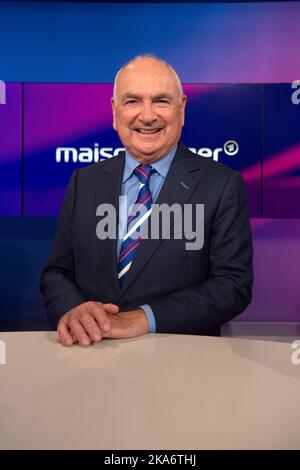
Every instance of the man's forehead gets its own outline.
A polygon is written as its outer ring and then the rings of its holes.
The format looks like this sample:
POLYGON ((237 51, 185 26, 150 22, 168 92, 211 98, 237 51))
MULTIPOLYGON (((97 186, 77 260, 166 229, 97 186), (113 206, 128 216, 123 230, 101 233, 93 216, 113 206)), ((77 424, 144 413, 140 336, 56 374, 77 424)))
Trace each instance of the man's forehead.
POLYGON ((133 94, 138 94, 144 96, 152 96, 160 94, 165 94, 174 95, 177 90, 177 84, 175 80, 170 73, 169 75, 163 74, 157 74, 153 73, 152 75, 140 75, 132 74, 125 76, 120 76, 117 82, 117 92, 121 97, 128 93, 133 94))
POLYGON ((137 91, 131 90, 133 91, 128 91, 123 93, 119 93, 119 95, 122 100, 123 101, 130 98, 139 99, 148 98, 157 100, 160 99, 167 99, 172 100, 174 97, 174 93, 171 93, 170 90, 164 91, 159 91, 158 93, 149 91, 142 93, 138 93, 137 91))
POLYGON ((165 84, 172 85, 170 84, 175 83, 175 79, 170 72, 166 73, 155 73, 155 70, 147 73, 136 72, 125 74, 121 74, 118 80, 118 84, 120 87, 129 86, 127 85, 133 83, 137 86, 142 86, 144 82, 150 83, 154 86, 161 86, 165 84))

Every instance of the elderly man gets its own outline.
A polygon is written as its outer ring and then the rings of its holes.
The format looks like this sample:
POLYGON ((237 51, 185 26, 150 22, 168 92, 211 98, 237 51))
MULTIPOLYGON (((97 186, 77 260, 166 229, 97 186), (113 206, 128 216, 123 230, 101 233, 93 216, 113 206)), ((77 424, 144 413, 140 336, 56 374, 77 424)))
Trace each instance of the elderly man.
POLYGON ((82 345, 87 346, 104 338, 127 338, 154 332, 212 335, 219 334, 221 325, 243 311, 250 302, 253 278, 252 267, 252 244, 244 183, 239 173, 221 164, 194 155, 180 141, 186 102, 178 76, 169 64, 153 56, 138 56, 122 67, 116 77, 112 101, 113 124, 126 150, 124 154, 73 172, 68 186, 58 222, 55 238, 49 261, 42 274, 41 287, 49 319, 53 327, 58 330, 58 340, 68 346, 78 342, 82 345), (174 237, 176 223, 171 224, 168 237, 160 230, 158 238, 142 237, 145 223, 153 218, 152 208, 163 204, 195 207, 199 205, 204 207, 203 245, 197 249, 187 250, 186 237, 174 237), (118 215, 119 237, 97 237, 98 208, 104 204, 114 205, 118 215), (119 196, 126 197, 127 205, 119 204, 119 196))

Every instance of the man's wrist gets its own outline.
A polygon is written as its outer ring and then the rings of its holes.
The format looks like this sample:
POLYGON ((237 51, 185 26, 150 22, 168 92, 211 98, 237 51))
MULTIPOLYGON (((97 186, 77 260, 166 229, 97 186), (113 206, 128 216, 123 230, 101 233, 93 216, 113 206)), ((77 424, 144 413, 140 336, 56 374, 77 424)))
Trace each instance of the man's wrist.
POLYGON ((136 336, 149 333, 148 332, 148 328, 149 328, 147 317, 143 309, 142 308, 138 308, 138 309, 127 312, 122 313, 120 314, 128 318, 132 324, 132 327, 134 331, 134 335, 132 336, 136 336))
POLYGON ((151 307, 147 304, 145 304, 141 306, 138 307, 144 310, 148 323, 148 333, 155 333, 156 331, 156 323, 153 311, 151 307))

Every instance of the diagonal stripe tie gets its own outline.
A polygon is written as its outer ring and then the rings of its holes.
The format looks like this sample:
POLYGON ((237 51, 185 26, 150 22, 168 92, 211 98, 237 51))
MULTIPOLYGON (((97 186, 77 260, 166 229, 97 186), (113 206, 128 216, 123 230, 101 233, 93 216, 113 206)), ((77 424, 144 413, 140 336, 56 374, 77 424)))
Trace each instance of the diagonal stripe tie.
POLYGON ((135 168, 133 173, 139 178, 140 184, 139 194, 132 210, 129 212, 127 222, 127 231, 123 239, 120 251, 118 263, 118 277, 121 287, 129 270, 141 239, 140 234, 143 223, 147 220, 151 213, 152 209, 152 196, 149 185, 150 176, 156 171, 150 164, 142 164, 135 168))

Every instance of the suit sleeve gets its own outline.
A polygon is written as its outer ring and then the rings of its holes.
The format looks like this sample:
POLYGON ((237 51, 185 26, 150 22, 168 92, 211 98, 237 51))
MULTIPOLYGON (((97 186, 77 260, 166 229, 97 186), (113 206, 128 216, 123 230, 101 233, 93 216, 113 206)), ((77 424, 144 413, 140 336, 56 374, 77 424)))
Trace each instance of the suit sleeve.
POLYGON ((64 199, 58 220, 53 244, 48 262, 43 271, 41 276, 40 289, 44 297, 47 315, 52 327, 56 329, 60 317, 73 308, 86 301, 75 282, 72 240, 72 223, 75 204, 77 169, 72 175, 65 194, 64 199))
POLYGON ((245 187, 242 177, 238 172, 234 172, 227 180, 212 224, 211 237, 209 241, 209 275, 206 281, 181 290, 149 303, 154 313, 156 324, 156 332, 161 333, 204 334, 219 327, 243 311, 251 301, 253 278, 252 258, 253 254, 251 229, 248 214, 248 205, 245 187))

